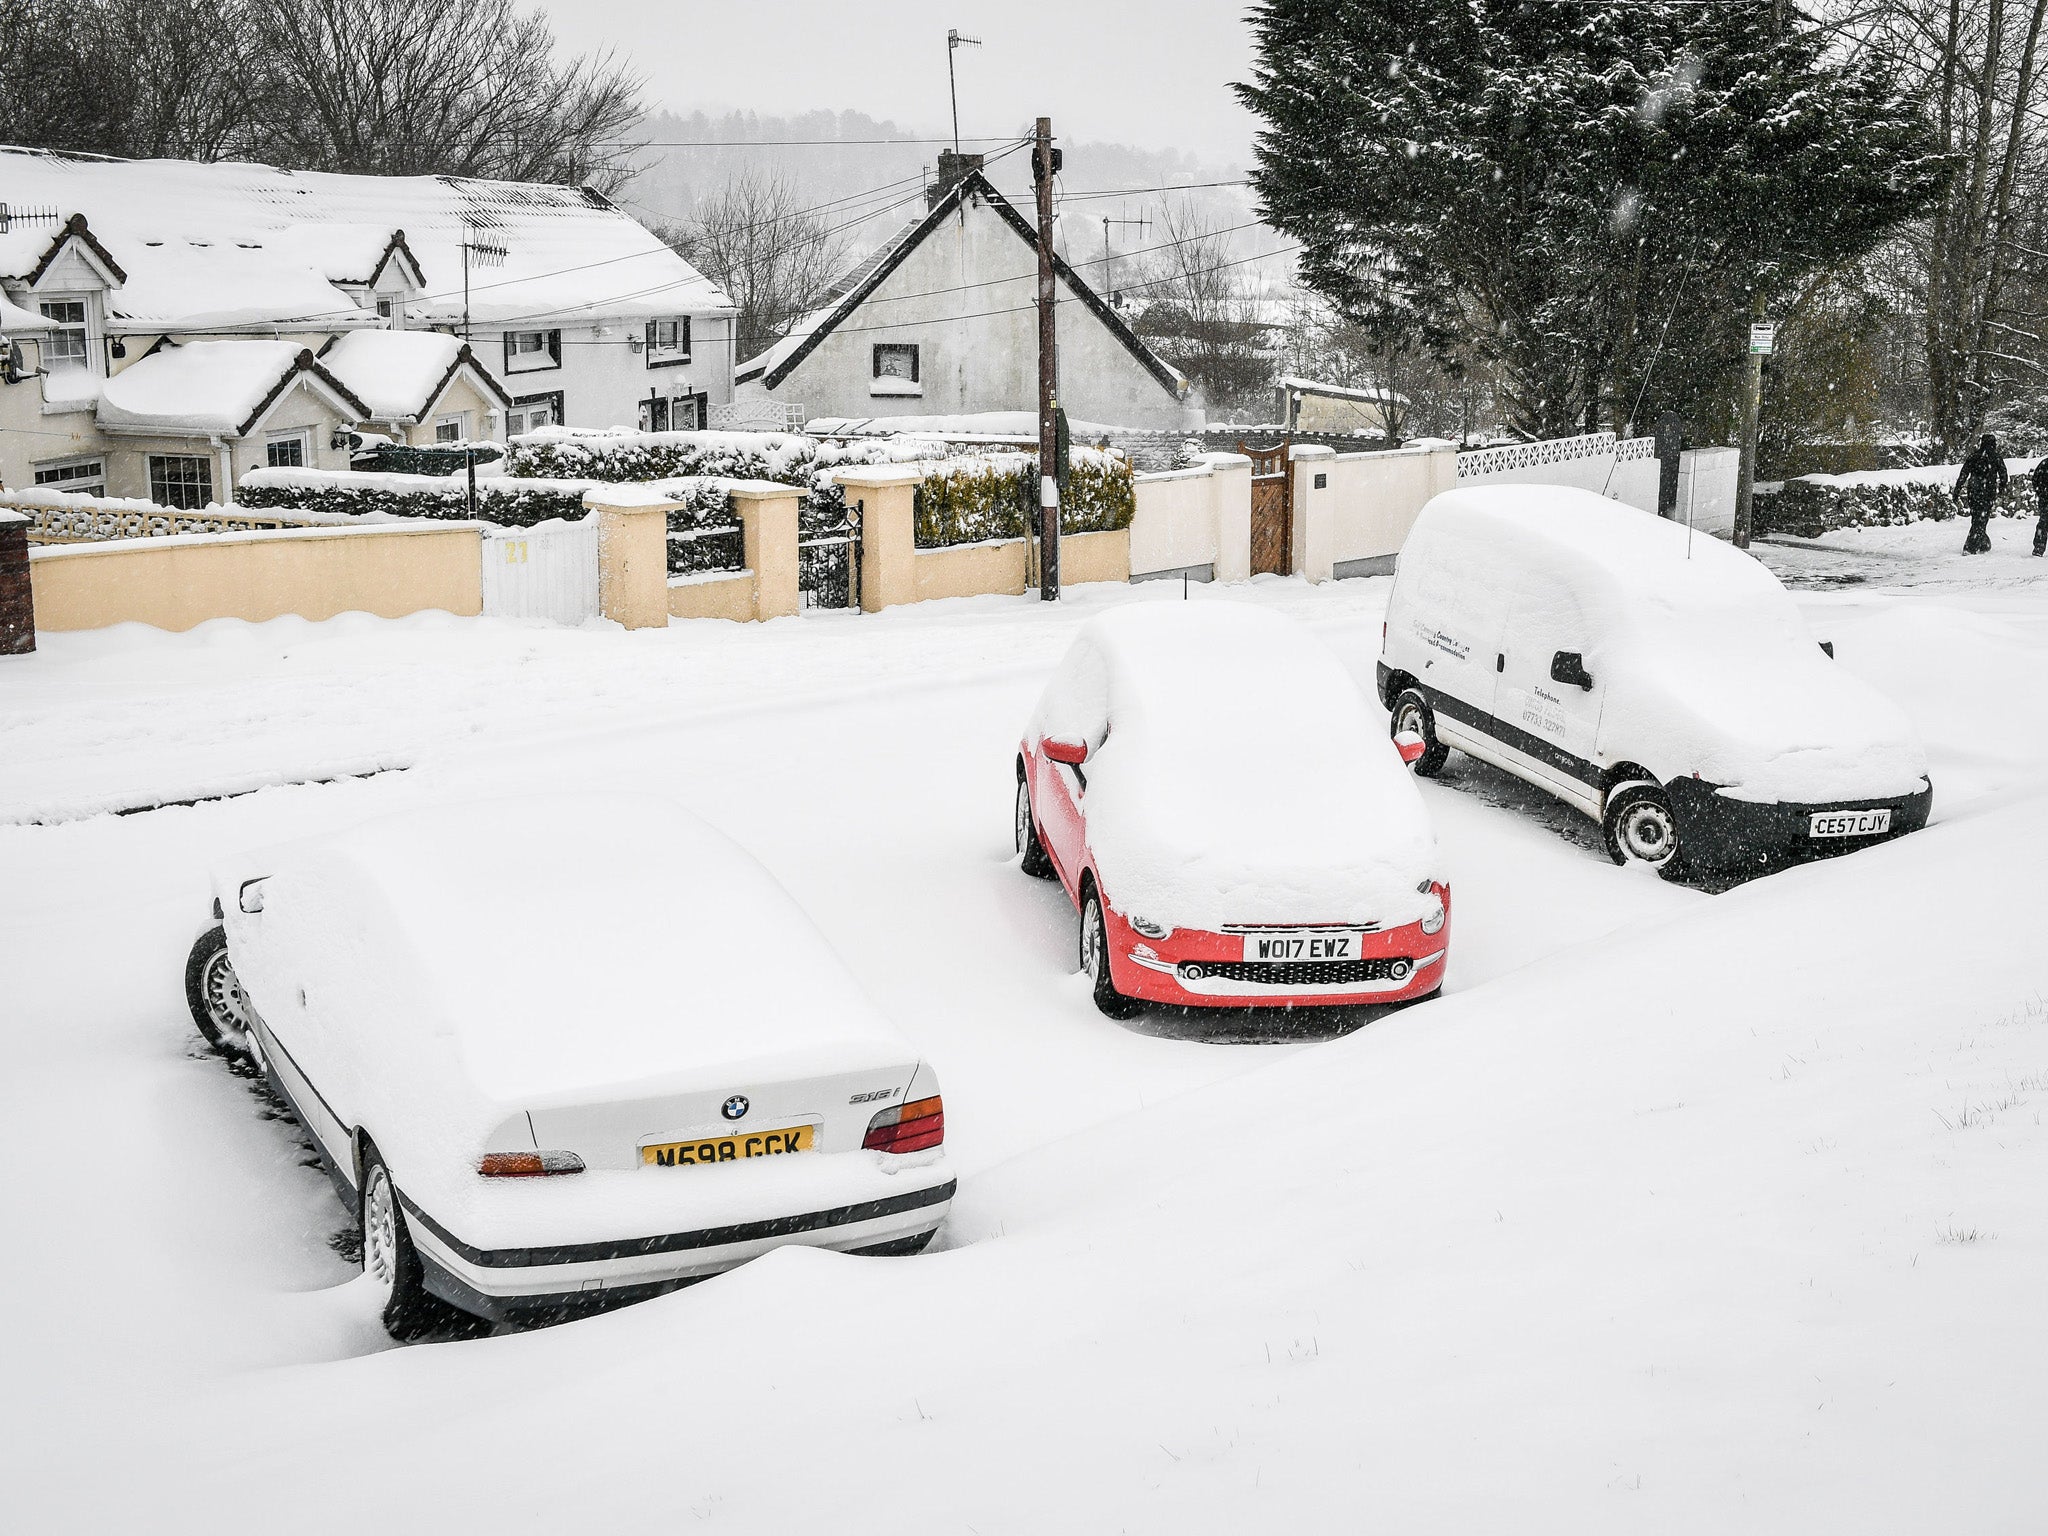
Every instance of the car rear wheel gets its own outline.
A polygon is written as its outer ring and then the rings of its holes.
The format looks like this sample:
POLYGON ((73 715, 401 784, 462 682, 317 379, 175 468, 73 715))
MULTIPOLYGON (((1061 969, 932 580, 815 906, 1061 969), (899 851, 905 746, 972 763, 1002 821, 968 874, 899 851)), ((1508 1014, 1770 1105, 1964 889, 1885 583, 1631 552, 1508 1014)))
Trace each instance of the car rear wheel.
POLYGON ((217 1053, 233 1060, 249 1060, 252 1054, 250 1040, 252 1011, 228 955, 224 927, 216 926, 203 933, 190 950, 185 977, 188 1006, 198 1029, 217 1053))
POLYGON ((1018 779, 1014 812, 1014 837, 1016 849, 1021 856, 1021 868, 1025 874, 1042 879, 1052 877, 1054 869, 1038 835, 1026 780, 1020 775, 1018 779))
POLYGON ((407 1341, 454 1320, 460 1314, 425 1290, 422 1266, 407 1231, 396 1188, 373 1143, 366 1143, 363 1152, 363 1176, 361 1196, 362 1258, 364 1273, 372 1278, 382 1296, 381 1319, 388 1333, 396 1340, 407 1341))
POLYGON ((1606 849, 1617 866, 1639 861, 1655 869, 1667 879, 1679 878, 1685 870, 1678 824, 1667 799, 1655 782, 1635 781, 1616 786, 1608 795, 1602 828, 1606 849))
POLYGON ((1084 896, 1081 918, 1080 954, 1082 969, 1090 978, 1094 1003, 1100 1012, 1113 1019, 1131 1019, 1143 1011, 1144 1003, 1117 992, 1112 976, 1106 922, 1099 894, 1091 885, 1084 896))
POLYGON ((1411 688, 1402 691, 1397 697, 1390 715, 1390 734, 1395 737, 1411 733, 1421 736, 1425 744, 1425 752, 1410 766, 1418 776, 1433 777, 1441 772, 1448 758, 1450 749, 1439 741, 1435 729, 1433 711, 1419 690, 1411 688))

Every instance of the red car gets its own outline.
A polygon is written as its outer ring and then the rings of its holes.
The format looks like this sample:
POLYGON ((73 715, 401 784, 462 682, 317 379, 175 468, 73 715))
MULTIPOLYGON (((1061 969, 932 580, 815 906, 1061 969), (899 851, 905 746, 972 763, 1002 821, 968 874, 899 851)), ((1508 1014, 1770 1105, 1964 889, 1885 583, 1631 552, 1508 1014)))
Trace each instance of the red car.
POLYGON ((1351 1005, 1419 1000, 1442 987, 1448 946, 1449 886, 1439 877, 1433 833, 1404 757, 1422 743, 1391 744, 1352 675, 1306 628, 1267 610, 1222 600, 1132 603, 1095 618, 1083 630, 1044 693, 1016 758, 1015 842, 1026 874, 1059 879, 1081 915, 1079 955, 1101 1011, 1127 1018, 1149 1003, 1204 1007, 1351 1005))

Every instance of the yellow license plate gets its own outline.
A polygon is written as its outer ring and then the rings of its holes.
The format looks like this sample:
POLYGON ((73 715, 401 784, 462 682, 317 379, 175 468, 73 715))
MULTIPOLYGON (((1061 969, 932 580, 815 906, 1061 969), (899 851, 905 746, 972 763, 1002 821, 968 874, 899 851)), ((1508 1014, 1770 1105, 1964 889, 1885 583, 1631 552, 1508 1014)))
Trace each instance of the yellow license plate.
POLYGON ((811 1150, 816 1127, 805 1126, 726 1137, 684 1141, 642 1146, 643 1165, 690 1166, 811 1150))

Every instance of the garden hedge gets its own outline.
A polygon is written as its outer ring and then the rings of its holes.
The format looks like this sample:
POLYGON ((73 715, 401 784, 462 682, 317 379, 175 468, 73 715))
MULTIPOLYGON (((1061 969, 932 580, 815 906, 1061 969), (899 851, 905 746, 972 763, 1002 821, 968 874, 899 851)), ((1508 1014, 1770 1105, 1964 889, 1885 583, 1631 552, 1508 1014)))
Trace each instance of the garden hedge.
MULTIPOLYGON (((1758 493, 1754 505, 1756 531, 1761 534, 1780 533, 1809 538, 1844 527, 1903 525, 1922 520, 1948 520, 1963 514, 1964 507, 1951 496, 1957 469, 1950 465, 1937 479, 1908 481, 1849 479, 1824 476, 1803 477, 1787 481, 1773 494, 1758 493)), ((2037 514, 2036 496, 2025 474, 2013 473, 1996 509, 1998 516, 2034 518, 2037 514)))

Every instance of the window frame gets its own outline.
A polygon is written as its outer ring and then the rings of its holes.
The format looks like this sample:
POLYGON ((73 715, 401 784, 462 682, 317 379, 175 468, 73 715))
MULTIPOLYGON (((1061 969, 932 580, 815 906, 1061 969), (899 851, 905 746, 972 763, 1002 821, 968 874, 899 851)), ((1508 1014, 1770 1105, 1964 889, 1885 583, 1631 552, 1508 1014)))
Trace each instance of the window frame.
POLYGON ((469 430, 469 413, 465 411, 437 416, 433 419, 434 446, 471 441, 469 430), (453 435, 444 435, 444 429, 454 427, 453 435))
POLYGON ((564 425, 564 396, 561 390, 516 397, 507 412, 506 423, 506 437, 540 429, 530 425, 515 429, 512 424, 512 415, 540 407, 546 407, 551 411, 552 419, 547 425, 564 425))
POLYGON ((48 369, 54 366, 91 366, 90 305, 84 296, 69 298, 38 299, 40 313, 53 323, 49 335, 52 339, 42 344, 43 368, 48 369), (57 350, 55 338, 76 336, 76 353, 57 350), (60 308, 77 308, 78 320, 61 319, 51 311, 60 308))
POLYGON ((921 344, 895 342, 891 343, 873 343, 872 348, 872 368, 871 379, 876 380, 888 379, 915 384, 921 384, 921 344), (883 370, 882 361, 885 354, 908 354, 911 371, 907 376, 883 370))
POLYGON ((89 455, 40 462, 32 465, 32 485, 65 493, 104 497, 106 493, 105 455, 89 455), (94 472, 88 475, 66 476, 65 471, 89 469, 94 472))
POLYGON ((264 442, 265 467, 280 468, 304 468, 315 467, 311 428, 298 428, 267 433, 264 442), (276 455, 278 449, 287 447, 295 450, 296 458, 292 463, 281 463, 276 455))
POLYGON ((214 501, 214 461, 209 455, 149 454, 147 466, 151 501, 158 505, 181 510, 202 510, 214 501), (172 478, 171 465, 197 466, 200 473, 196 478, 172 478), (196 489, 198 501, 181 499, 176 493, 196 489))
POLYGON ((504 361, 503 370, 507 375, 529 373, 561 368, 562 332, 558 329, 508 330, 503 333, 502 340, 504 361), (539 337, 542 345, 530 352, 521 352, 516 344, 520 337, 539 337))
POLYGON ((686 365, 691 361, 693 346, 691 317, 687 314, 645 321, 643 341, 647 367, 651 369, 686 365), (675 340, 671 345, 664 347, 657 344, 662 326, 673 327, 675 340))

